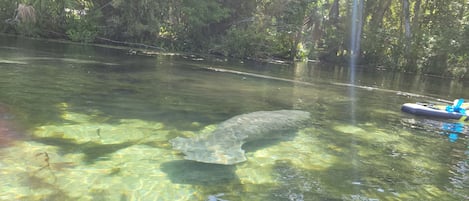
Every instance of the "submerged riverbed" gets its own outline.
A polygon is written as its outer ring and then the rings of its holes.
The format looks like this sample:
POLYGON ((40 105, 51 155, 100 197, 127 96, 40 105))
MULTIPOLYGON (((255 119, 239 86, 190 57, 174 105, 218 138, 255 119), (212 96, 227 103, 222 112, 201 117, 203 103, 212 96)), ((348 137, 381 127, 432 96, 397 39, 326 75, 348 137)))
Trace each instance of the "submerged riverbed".
POLYGON ((240 200, 468 200, 469 139, 467 133, 459 133, 456 141, 450 142, 447 132, 437 126, 448 122, 435 123, 428 127, 420 127, 408 122, 425 122, 425 119, 401 113, 400 107, 404 102, 451 100, 468 95, 464 82, 381 71, 357 70, 356 86, 350 86, 346 67, 303 63, 288 65, 231 62, 224 59, 203 59, 197 57, 158 55, 152 57, 131 55, 122 50, 47 42, 18 38, 2 37, 0 49, 0 133, 4 140, 0 140, 0 200, 212 200, 216 198, 233 201, 240 200), (243 146, 248 161, 234 165, 208 164, 185 160, 180 152, 172 149, 169 140, 179 137, 191 137, 212 132, 218 124, 234 116, 257 111, 282 110, 302 110, 311 113, 311 119, 307 127, 299 129, 290 137, 280 140, 265 139, 243 146))

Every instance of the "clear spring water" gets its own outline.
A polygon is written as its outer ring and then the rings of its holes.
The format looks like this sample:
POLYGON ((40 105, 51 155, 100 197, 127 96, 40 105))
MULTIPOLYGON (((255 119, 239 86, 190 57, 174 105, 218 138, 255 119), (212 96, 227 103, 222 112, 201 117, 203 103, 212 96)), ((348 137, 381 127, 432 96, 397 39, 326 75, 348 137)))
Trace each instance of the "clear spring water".
POLYGON ((0 200, 212 200, 216 198, 227 200, 462 200, 468 199, 468 137, 463 132, 455 142, 449 142, 447 133, 439 128, 442 122, 430 123, 420 127, 408 122, 427 122, 423 119, 401 113, 400 106, 406 102, 434 100, 415 96, 410 93, 451 100, 467 95, 466 83, 441 79, 380 71, 356 69, 353 98, 349 93, 348 67, 307 64, 282 65, 230 62, 220 59, 202 60, 192 57, 156 55, 152 57, 128 55, 122 50, 2 37, 0 49, 0 100, 1 106, 0 139, 0 200), (216 124, 236 115, 258 110, 297 109, 312 113, 311 125, 295 133, 293 138, 286 140, 264 143, 255 143, 245 147, 248 161, 230 166, 206 164, 183 160, 183 156, 171 148, 168 140, 178 136, 189 137, 213 130, 216 124), (354 115, 355 119, 352 124, 350 101, 355 102, 354 115))

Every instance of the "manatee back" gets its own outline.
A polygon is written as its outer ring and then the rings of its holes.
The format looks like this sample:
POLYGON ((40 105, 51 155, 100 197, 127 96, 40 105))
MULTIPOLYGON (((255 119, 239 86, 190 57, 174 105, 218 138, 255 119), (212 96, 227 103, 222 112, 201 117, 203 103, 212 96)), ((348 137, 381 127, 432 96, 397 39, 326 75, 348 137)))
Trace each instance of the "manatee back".
POLYGON ((239 115, 231 118, 221 123, 216 129, 210 137, 213 138, 224 139, 233 138, 238 141, 248 141, 261 139, 266 135, 272 134, 274 132, 278 133, 279 132, 297 129, 305 124, 310 117, 310 113, 305 111, 295 110, 280 110, 276 111, 260 111, 239 115))

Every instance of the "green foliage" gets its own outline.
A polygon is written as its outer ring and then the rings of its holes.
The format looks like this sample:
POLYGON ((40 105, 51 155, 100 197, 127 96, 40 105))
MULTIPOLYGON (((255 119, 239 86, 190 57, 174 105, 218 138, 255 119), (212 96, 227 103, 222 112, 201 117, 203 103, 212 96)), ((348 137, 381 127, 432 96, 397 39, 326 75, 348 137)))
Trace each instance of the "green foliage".
POLYGON ((183 50, 187 51, 196 50, 200 50, 207 45, 210 39, 206 37, 216 34, 211 31, 210 26, 219 22, 229 16, 229 9, 223 7, 218 1, 210 0, 191 1, 187 0, 182 0, 142 1, 134 1, 114 0, 111 5, 102 9, 105 27, 102 31, 105 37, 116 40, 146 43, 163 45, 168 49, 183 50))
POLYGON ((12 21, 14 17, 16 6, 17 8, 16 2, 14 2, 10 0, 0 0, 0 32, 10 32, 14 31, 14 26, 12 21))
MULTIPOLYGON (((351 16, 351 1, 337 0, 157 0, 126 1, 122 0, 82 0, 78 1, 66 0, 47 1, 41 0, 24 0, 20 2, 35 9, 36 21, 7 23, 15 16, 17 2, 6 0, 0 0, 0 18, 5 23, 0 23, 0 31, 31 36, 59 37, 82 42, 93 42, 96 37, 105 38, 115 41, 141 43, 178 51, 216 52, 229 56, 245 58, 274 57, 291 60, 295 59, 304 60, 308 58, 332 62, 347 62, 349 55, 351 16), (69 11, 87 11, 78 14, 69 11)), ((438 1, 410 0, 397 1, 389 0, 364 0, 363 18, 361 40, 360 64, 374 66, 382 66, 396 70, 428 73, 461 77, 466 77, 466 69, 469 64, 469 7, 465 1, 456 1, 444 0, 438 1)))
POLYGON ((220 21, 228 16, 228 9, 221 7, 221 4, 216 1, 210 0, 200 0, 196 1, 190 0, 183 0, 182 4, 181 13, 183 15, 182 19, 185 25, 190 29, 194 29, 207 26, 211 23, 215 23, 220 21))
POLYGON ((36 25, 39 30, 38 33, 40 36, 49 37, 55 37, 65 38, 66 22, 66 17, 65 6, 66 0, 51 1, 35 0, 31 0, 30 3, 36 10, 37 15, 37 19, 36 25))
POLYGON ((78 15, 74 12, 70 12, 67 17, 67 27, 66 34, 68 38, 72 41, 77 42, 89 43, 94 41, 98 33, 97 24, 96 25, 97 20, 96 19, 100 17, 100 13, 101 12, 97 11, 93 13, 88 15, 78 15))
POLYGON ((77 20, 79 21, 72 20, 75 22, 70 23, 66 33, 70 40, 77 42, 82 42, 87 43, 92 42, 94 41, 97 34, 97 29, 91 24, 87 22, 82 20, 77 20))
POLYGON ((233 27, 228 31, 227 35, 224 39, 223 48, 225 51, 225 55, 233 57, 244 58, 257 58, 261 57, 270 56, 269 46, 268 48, 267 44, 269 44, 268 35, 266 32, 257 32, 254 26, 249 26, 244 28, 238 27, 233 27))
POLYGON ((182 3, 183 5, 180 10, 181 18, 182 23, 176 26, 179 31, 179 36, 184 42, 184 50, 198 50, 207 49, 209 40, 211 39, 206 37, 212 37, 218 33, 212 32, 211 27, 213 25, 228 17, 229 11, 227 8, 223 8, 221 4, 216 1, 212 0, 200 0, 196 1, 190 0, 183 0, 182 3))

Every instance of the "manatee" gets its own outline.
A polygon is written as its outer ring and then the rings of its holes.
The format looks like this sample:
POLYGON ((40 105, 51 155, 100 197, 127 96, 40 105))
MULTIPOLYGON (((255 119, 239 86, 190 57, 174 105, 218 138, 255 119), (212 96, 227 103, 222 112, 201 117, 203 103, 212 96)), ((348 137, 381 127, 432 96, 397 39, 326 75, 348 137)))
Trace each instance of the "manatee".
POLYGON ((272 138, 274 134, 282 134, 297 129, 306 123, 310 116, 310 112, 295 110, 279 110, 275 111, 259 111, 235 116, 219 124, 213 132, 207 135, 202 135, 191 138, 185 138, 177 137, 169 141, 173 148, 180 151, 185 155, 184 159, 207 163, 230 165, 246 161, 245 152, 242 148, 244 143, 252 141, 272 138))

